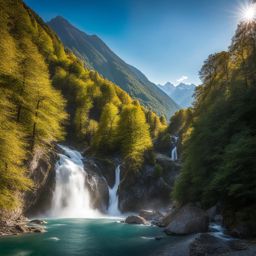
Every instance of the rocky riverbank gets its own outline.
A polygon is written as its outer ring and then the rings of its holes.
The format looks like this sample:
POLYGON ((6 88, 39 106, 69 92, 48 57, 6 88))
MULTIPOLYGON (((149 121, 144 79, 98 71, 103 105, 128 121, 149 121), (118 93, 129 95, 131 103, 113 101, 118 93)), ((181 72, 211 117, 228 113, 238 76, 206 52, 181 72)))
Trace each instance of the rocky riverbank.
POLYGON ((185 236, 177 243, 168 245, 150 255, 153 256, 212 256, 256 256, 256 243, 251 241, 246 241, 234 239, 226 240, 221 239, 216 237, 212 234, 208 233, 202 234, 197 234, 185 236))
POLYGON ((218 230, 213 228, 209 229, 209 221, 213 216, 207 215, 213 211, 207 212, 194 205, 189 204, 179 208, 172 208, 166 215, 157 211, 147 211, 145 210, 140 212, 139 216, 129 216, 124 222, 128 224, 139 224, 141 225, 150 223, 158 226, 163 229, 163 235, 160 239, 166 239, 164 233, 169 236, 177 237, 177 234, 180 238, 178 242, 164 247, 152 255, 165 256, 234 256, 256 256, 256 241, 242 240, 226 235, 218 230))
POLYGON ((42 233, 46 231, 45 226, 46 222, 41 220, 30 220, 24 217, 19 217, 19 218, 11 220, 1 220, 0 223, 0 237, 7 236, 12 236, 30 233, 42 233))

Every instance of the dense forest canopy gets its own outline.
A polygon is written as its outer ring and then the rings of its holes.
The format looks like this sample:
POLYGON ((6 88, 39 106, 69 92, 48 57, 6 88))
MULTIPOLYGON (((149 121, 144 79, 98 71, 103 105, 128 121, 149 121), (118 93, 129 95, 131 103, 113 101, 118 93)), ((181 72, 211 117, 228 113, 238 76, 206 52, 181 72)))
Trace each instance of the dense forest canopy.
POLYGON ((100 76, 97 72, 91 71, 84 68, 84 63, 71 52, 66 50, 58 38, 42 20, 20 0, 0 1, 0 59, 0 149, 0 209, 13 208, 19 204, 21 191, 33 188, 33 183, 29 180, 28 163, 38 151, 45 154, 52 148, 54 142, 62 141, 65 137, 81 145, 90 147, 94 153, 104 154, 122 151, 122 158, 129 161, 139 168, 144 158, 144 152, 151 149, 153 139, 166 127, 166 121, 164 117, 160 118, 151 111, 146 109, 116 85, 100 76))
POLYGON ((245 222, 254 223, 251 227, 255 231, 256 197, 256 124, 255 112, 256 108, 256 21, 250 22, 242 22, 238 27, 228 52, 213 53, 205 62, 200 72, 200 76, 203 84, 196 89, 194 108, 186 110, 188 118, 183 119, 185 113, 179 112, 171 127, 187 127, 182 132, 183 161, 181 174, 176 183, 173 195, 180 203, 193 202, 200 202, 206 209, 218 203, 224 207, 224 215, 230 217, 229 222, 245 222), (191 119, 189 127, 185 124, 191 119), (190 113, 192 110, 192 119, 190 113))

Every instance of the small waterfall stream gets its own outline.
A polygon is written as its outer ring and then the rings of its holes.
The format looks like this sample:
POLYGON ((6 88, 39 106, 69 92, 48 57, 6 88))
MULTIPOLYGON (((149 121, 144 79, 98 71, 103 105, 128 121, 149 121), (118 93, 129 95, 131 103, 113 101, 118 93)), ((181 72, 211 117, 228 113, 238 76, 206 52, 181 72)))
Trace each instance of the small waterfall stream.
POLYGON ((90 207, 90 195, 88 190, 86 186, 86 172, 84 171, 83 158, 81 154, 78 151, 72 150, 67 147, 59 146, 64 152, 64 154, 59 154, 60 158, 56 165, 56 182, 55 189, 53 195, 52 206, 50 212, 51 217, 72 218, 76 218, 95 217, 100 214, 95 210, 90 207))
POLYGON ((174 147, 172 147, 171 153, 171 157, 172 161, 177 161, 178 159, 177 147, 178 137, 176 136, 171 136, 171 142, 172 146, 174 143, 174 147))
POLYGON ((108 214, 112 216, 119 216, 121 214, 119 210, 118 203, 118 194, 117 196, 118 189, 120 182, 120 166, 119 164, 115 170, 115 183, 113 187, 114 188, 109 187, 109 201, 108 214))

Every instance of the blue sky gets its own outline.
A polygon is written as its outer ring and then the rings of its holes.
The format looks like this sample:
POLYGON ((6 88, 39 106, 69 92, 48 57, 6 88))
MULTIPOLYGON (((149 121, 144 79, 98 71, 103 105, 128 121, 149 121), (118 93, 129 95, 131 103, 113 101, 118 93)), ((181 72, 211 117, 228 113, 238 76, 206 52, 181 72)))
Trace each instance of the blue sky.
POLYGON ((102 38, 112 50, 128 63, 138 68, 154 83, 163 83, 170 81, 174 83, 180 79, 189 82, 199 84, 198 72, 208 55, 215 52, 227 49, 239 21, 238 8, 247 1, 245 0, 24 0, 32 8, 46 21, 58 15, 62 16, 79 28, 89 34, 95 34, 102 38))

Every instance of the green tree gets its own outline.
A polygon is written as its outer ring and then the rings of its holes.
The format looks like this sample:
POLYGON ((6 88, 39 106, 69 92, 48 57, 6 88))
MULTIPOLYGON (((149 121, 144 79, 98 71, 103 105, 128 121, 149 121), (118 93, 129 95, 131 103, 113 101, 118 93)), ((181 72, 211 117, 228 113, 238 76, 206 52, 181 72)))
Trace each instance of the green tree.
POLYGON ((15 108, 11 102, 9 101, 5 91, 2 89, 0 89, 0 155, 0 178, 1 182, 0 189, 0 209, 12 209, 16 207, 21 203, 20 196, 20 192, 31 188, 32 183, 26 176, 26 170, 24 167, 24 161, 26 157, 25 145, 23 141, 23 137, 24 135, 21 130, 21 127, 16 124, 13 117, 14 112, 15 108))
POLYGON ((94 147, 96 147, 98 151, 106 153, 111 153, 117 147, 118 137, 119 111, 117 107, 113 104, 111 103, 107 103, 103 109, 102 112, 99 123, 98 131, 95 135, 93 145, 94 143, 94 147))
POLYGON ((125 159, 131 165, 135 167, 139 167, 143 162, 143 157, 145 152, 151 149, 152 145, 148 124, 147 124, 145 115, 140 106, 130 105, 124 107, 121 113, 120 120, 119 131, 119 135, 121 139, 121 147, 123 155, 125 159))

